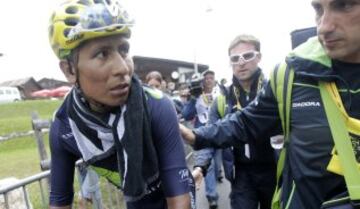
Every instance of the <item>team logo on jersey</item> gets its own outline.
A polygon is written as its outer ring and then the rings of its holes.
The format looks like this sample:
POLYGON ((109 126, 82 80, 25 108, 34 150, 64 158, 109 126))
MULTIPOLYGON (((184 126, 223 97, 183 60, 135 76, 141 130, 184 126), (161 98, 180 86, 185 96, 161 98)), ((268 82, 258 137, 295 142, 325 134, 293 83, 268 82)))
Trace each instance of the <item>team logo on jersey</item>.
POLYGON ((306 102, 300 102, 292 103, 292 107, 294 108, 313 107, 320 107, 321 105, 319 101, 308 101, 306 102))

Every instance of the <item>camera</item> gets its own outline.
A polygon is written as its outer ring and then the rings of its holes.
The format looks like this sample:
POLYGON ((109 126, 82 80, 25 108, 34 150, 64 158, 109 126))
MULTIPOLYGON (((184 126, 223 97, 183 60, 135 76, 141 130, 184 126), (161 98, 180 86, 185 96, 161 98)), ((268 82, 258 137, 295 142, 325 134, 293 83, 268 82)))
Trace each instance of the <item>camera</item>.
POLYGON ((190 94, 195 97, 199 97, 202 93, 203 89, 203 79, 201 75, 200 74, 197 74, 193 75, 191 80, 190 81, 189 87, 190 91, 190 94))

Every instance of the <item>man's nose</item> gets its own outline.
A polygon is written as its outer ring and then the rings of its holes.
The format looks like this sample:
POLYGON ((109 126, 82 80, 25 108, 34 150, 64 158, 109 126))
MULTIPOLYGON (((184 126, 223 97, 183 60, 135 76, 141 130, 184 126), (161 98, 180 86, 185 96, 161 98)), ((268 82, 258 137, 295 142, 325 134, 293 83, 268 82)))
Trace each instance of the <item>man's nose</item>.
POLYGON ((246 61, 244 59, 240 59, 238 63, 239 66, 242 66, 246 64, 246 61))
POLYGON ((116 53, 116 55, 114 57, 112 64, 112 73, 115 75, 119 75, 117 74, 124 75, 129 74, 130 71, 129 66, 127 62, 128 62, 120 53, 116 53))
POLYGON ((322 35, 333 32, 335 28, 335 23, 334 18, 335 20, 335 16, 332 11, 325 10, 322 16, 318 18, 317 25, 318 29, 317 29, 319 34, 324 34, 322 35))

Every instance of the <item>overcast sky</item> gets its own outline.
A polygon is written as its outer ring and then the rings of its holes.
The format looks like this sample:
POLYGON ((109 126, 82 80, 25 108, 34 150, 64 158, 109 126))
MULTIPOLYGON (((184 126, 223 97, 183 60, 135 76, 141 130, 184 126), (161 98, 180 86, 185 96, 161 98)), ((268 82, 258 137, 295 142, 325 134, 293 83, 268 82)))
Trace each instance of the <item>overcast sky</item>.
MULTIPOLYGON (((187 0, 125 0, 125 6, 136 21, 130 42, 131 46, 130 53, 136 55, 171 59, 208 64, 217 74, 218 79, 231 76, 231 71, 227 57, 227 49, 230 42, 235 36, 241 33, 247 33, 255 35, 261 40, 263 58, 260 65, 267 74, 276 63, 282 60, 284 56, 290 49, 290 32, 296 29, 314 26, 314 16, 309 0, 187 0)), ((47 33, 48 20, 52 10, 61 0, 18 0, 16 1, 3 1, 0 10, 0 53, 4 54, 0 59, 0 67, 1 73, 0 82, 8 80, 32 76, 37 80, 44 77, 65 80, 58 66, 58 62, 49 45, 47 33)))

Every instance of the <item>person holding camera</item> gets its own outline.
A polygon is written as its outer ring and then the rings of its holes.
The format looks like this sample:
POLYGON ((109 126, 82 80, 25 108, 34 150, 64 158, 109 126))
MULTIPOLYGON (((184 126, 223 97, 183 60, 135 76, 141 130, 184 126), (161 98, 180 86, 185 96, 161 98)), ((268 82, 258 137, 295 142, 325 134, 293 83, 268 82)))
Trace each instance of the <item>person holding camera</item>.
MULTIPOLYGON (((216 83, 215 80, 215 74, 213 71, 207 70, 200 75, 196 74, 193 76, 190 85, 190 99, 186 102, 182 111, 182 116, 185 121, 193 121, 193 125, 195 128, 203 126, 208 122, 208 115, 210 108, 215 96, 213 91, 216 83)), ((195 152, 195 162, 194 171, 198 168, 203 167, 207 167, 202 170, 207 170, 207 174, 204 173, 205 179, 205 184, 206 196, 209 203, 210 209, 216 209, 217 205, 218 195, 216 189, 216 174, 217 168, 213 159, 211 162, 206 162, 204 165, 197 162, 205 162, 202 159, 206 153, 206 149, 200 151, 195 152)))
POLYGON ((195 128, 202 126, 206 124, 208 120, 208 113, 214 98, 213 91, 215 84, 215 72, 208 70, 200 74, 194 74, 190 83, 189 89, 190 97, 186 103, 182 112, 183 117, 186 121, 195 120, 193 124, 195 128))

